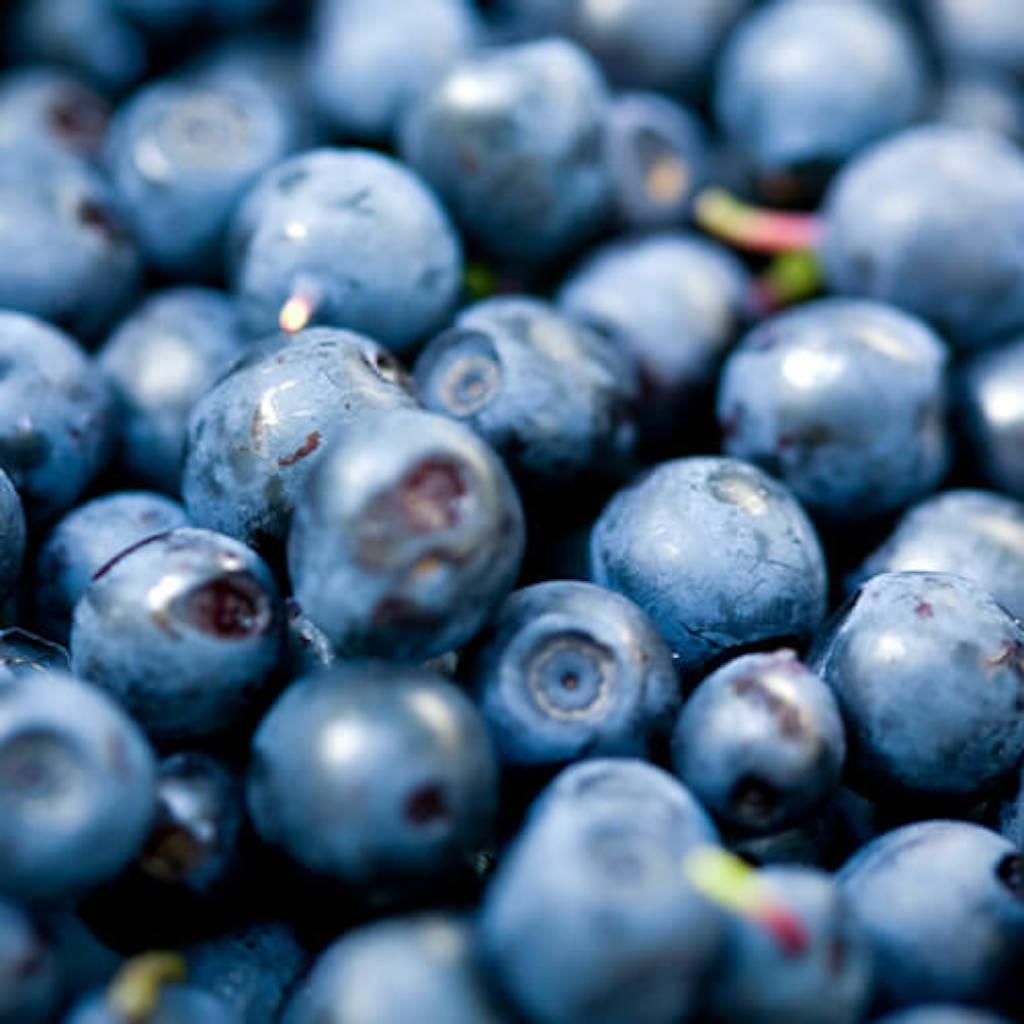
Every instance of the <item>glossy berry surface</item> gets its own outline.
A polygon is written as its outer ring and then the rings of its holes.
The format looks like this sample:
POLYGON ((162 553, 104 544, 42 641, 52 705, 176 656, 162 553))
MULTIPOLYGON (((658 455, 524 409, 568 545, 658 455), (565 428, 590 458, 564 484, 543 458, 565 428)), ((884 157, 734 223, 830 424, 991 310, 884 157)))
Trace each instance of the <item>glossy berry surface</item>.
POLYGON ((236 540, 210 531, 186 527, 155 535, 118 554, 96 572, 75 609, 71 638, 72 660, 77 672, 113 693, 155 737, 179 739, 216 733, 253 709, 280 654, 283 615, 277 587, 267 566, 253 551, 236 540))
POLYGON ((820 545, 811 523, 790 492, 750 464, 729 458, 688 458, 665 463, 613 498, 596 522, 591 538, 590 556, 592 580, 628 596, 651 616, 672 648, 684 673, 699 672, 704 665, 736 648, 779 639, 807 636, 819 627, 825 611, 826 571, 820 545))
POLYGON ((645 754, 654 736, 666 734, 679 701, 679 687, 670 651, 651 621, 636 605, 619 595, 587 583, 551 580, 513 593, 498 610, 474 660, 463 672, 476 689, 477 697, 504 761, 514 764, 558 763, 588 756, 645 754))
POLYGON ((496 806, 497 762, 483 720, 467 697, 443 679, 424 669, 369 663, 342 667, 301 681, 286 691, 255 732, 247 802, 258 833, 311 871, 359 884, 411 882, 456 871, 468 865, 489 838, 496 806))

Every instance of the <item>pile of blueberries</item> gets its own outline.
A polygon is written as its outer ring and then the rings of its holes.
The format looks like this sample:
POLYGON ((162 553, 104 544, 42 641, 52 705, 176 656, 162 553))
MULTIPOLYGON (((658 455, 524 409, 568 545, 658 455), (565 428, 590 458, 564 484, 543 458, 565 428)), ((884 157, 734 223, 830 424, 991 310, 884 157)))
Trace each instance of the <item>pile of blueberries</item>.
POLYGON ((1024 1, 989 0, 11 0, 0 20, 0 1024, 999 1024, 1024 1018, 1024 1))

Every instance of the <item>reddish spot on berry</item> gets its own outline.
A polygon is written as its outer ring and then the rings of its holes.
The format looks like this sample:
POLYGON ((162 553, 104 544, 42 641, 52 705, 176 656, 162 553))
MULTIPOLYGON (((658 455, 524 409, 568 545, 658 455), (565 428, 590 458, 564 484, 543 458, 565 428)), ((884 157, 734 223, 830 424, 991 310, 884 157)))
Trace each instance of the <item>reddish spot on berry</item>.
POLYGON ((920 618, 932 618, 934 615, 934 609, 931 603, 922 600, 917 605, 915 609, 916 616, 920 618))
POLYGON ((400 483, 398 490, 399 506, 404 523, 413 533, 427 533, 450 528, 457 523, 459 515, 458 501, 466 494, 466 487, 458 467, 449 462, 438 460, 428 460, 413 468, 400 483))
POLYGON ((404 812, 407 819, 417 825, 425 825, 448 817, 449 813, 444 791, 440 784, 430 783, 419 787, 411 792, 406 799, 404 806, 404 812))
POLYGON ((321 441, 321 436, 319 431, 312 431, 307 436, 303 444, 291 454, 278 458, 277 462, 279 467, 285 468, 293 465, 311 454, 319 448, 321 441))
POLYGON ((253 577, 245 572, 211 581, 190 591, 181 601, 181 615, 190 625, 201 632, 225 639, 242 639, 267 631, 272 620, 270 604, 263 590, 253 577))

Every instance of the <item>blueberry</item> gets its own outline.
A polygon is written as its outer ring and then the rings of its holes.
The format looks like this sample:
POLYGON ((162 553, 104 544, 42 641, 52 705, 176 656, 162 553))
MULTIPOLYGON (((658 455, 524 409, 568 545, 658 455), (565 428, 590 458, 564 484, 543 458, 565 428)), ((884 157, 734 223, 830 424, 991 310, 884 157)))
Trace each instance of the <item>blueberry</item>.
POLYGON ((475 658, 463 671, 476 687, 478 699, 504 762, 515 764, 545 764, 603 755, 644 755, 654 737, 667 734, 679 702, 679 687, 670 652, 649 618, 627 598, 587 583, 554 580, 514 592, 498 610, 475 658))
POLYGON ((290 928, 279 922, 260 922, 209 938, 187 949, 188 975, 193 985, 216 996, 237 1015, 239 1024, 277 1024, 279 1012, 290 990, 306 967, 307 955, 290 928))
POLYGON ((423 669, 374 663, 352 664, 294 683, 272 708, 255 733, 248 789, 249 810, 258 833, 307 869, 356 884, 437 883, 440 877, 468 866, 489 838, 497 799, 497 764, 484 723, 469 699, 444 679, 423 669))
POLYGON ((1024 748, 1024 627, 974 582, 950 574, 897 572, 878 575, 866 582, 820 639, 812 662, 837 696, 848 730, 850 766, 860 783, 876 794, 965 799, 983 795, 1010 773, 1024 748))
POLYGON ((0 150, 14 150, 37 149, 43 152, 67 153, 84 158, 99 157, 106 131, 109 113, 107 102, 86 83, 74 75, 58 69, 42 66, 26 66, 9 71, 0 78, 0 150))
POLYGON ((480 302, 463 311, 452 328, 435 338, 422 352, 414 368, 418 394, 427 408, 468 424, 504 456, 513 474, 552 485, 566 484, 587 471, 609 474, 626 464, 636 437, 631 415, 636 396, 635 374, 627 356, 589 329, 568 319, 548 303, 528 297, 505 297, 480 302))
POLYGON ((987 133, 946 126, 913 128, 881 143, 848 163, 831 188, 825 206, 825 233, 822 256, 830 286, 838 293, 886 301, 931 321, 954 345, 971 349, 1024 329, 1024 248, 1018 243, 1024 228, 1024 157, 1010 142, 987 133))
POLYGON ((0 596, 6 596, 17 582, 26 548, 26 524, 20 498, 7 474, 0 468, 0 596))
POLYGON ((212 276, 223 267, 225 234, 237 205, 262 172, 285 156, 290 146, 290 126, 284 113, 264 90, 240 82, 191 84, 160 80, 138 91, 118 112, 112 124, 106 148, 106 159, 119 201, 148 262, 163 271, 193 279, 212 276))
POLYGON ((731 917, 725 948, 710 988, 709 1007, 713 1019, 728 1024, 851 1024, 862 1019, 872 992, 873 971, 872 950, 868 937, 852 913, 848 898, 828 875, 810 868, 769 868, 759 874, 761 883, 771 892, 775 901, 795 915, 806 933, 806 948, 798 954, 783 948, 763 924, 738 916, 731 917))
POLYGON ((1024 334, 1005 345, 976 357, 967 364, 962 377, 962 399, 967 434, 982 472, 995 486, 1017 498, 1024 499, 1024 400, 1021 396, 1024 385, 1024 334))
POLYGON ((604 151, 612 182, 613 198, 619 222, 626 228, 653 229, 674 227, 688 218, 692 202, 710 174, 709 157, 702 124, 688 109, 657 93, 630 92, 618 95, 610 105, 605 126, 604 151))
POLYGON ((110 389, 98 369, 68 335, 41 321, 15 312, 0 312, 0 464, 21 496, 29 523, 38 523, 53 519, 75 502, 107 460, 114 423, 110 389))
POLYGON ((393 918, 353 930, 327 948, 293 999, 282 1020, 285 1024, 344 1024, 357 1019, 363 1024, 400 1024, 422 1018, 424 1011, 445 1024, 511 1024, 511 1019, 495 1002, 477 965, 473 930, 468 921, 451 914, 434 913, 417 916, 393 918))
POLYGON ((591 538, 591 575, 595 582, 627 595, 651 616, 672 648, 684 673, 692 674, 738 647, 809 636, 820 624, 825 612, 826 571, 821 548, 811 523, 788 490, 752 466, 733 458, 685 458, 662 464, 614 497, 596 522, 591 538))
POLYGON ((480 941, 484 955, 500 987, 527 1018, 540 1024, 616 1024, 624 1020, 641 1024, 674 1024, 693 1011, 722 939, 723 915, 688 886, 682 874, 681 860, 689 846, 687 834, 621 800, 594 799, 574 804, 561 799, 533 818, 503 858, 485 894, 480 913, 480 941))
POLYGON ((120 324, 98 353, 98 362, 111 380, 120 405, 120 462, 132 477, 162 490, 179 493, 187 424, 192 408, 241 354, 244 346, 233 301, 224 293, 207 288, 181 287, 153 293, 120 324))
POLYGON ((36 566, 34 592, 37 622, 48 637, 64 642, 68 640, 74 608, 95 574, 119 553, 147 538, 187 524, 187 516, 180 504, 160 495, 143 492, 116 492, 81 504, 65 515, 53 528, 40 549, 36 566))
POLYGON ((960 0, 922 0, 927 22, 935 35, 942 53, 951 63, 1002 71, 1024 78, 1024 28, 1016 0, 974 0, 970 3, 964 3, 960 0))
POLYGON ((69 673, 71 668, 69 655, 65 648, 59 645, 18 627, 0 630, 0 668, 3 672, 19 675, 56 672, 69 673))
POLYGON ((1024 858, 1011 843, 991 831, 972 824, 948 821, 929 821, 891 831, 866 846, 845 865, 838 879, 853 914, 864 924, 874 950, 879 998, 887 1005, 900 1006, 946 1001, 995 1006, 1020 999, 1019 964, 1024 948, 1024 858))
POLYGON ((740 261, 716 243, 695 235, 665 233, 646 238, 619 240, 597 249, 569 276, 559 292, 559 305, 569 315, 603 332, 635 360, 642 382, 641 424, 648 435, 673 435, 680 424, 695 421, 694 402, 715 378, 719 362, 740 331, 749 287, 748 275, 740 261))
POLYGON ((5 900, 0 900, 0 1020, 6 1024, 42 1024, 51 1019, 60 994, 59 968, 53 950, 36 925, 18 906, 5 900))
POLYGON ((548 39, 526 44, 496 48, 460 62, 412 105, 401 131, 400 147, 403 157, 434 186, 466 231, 495 256, 514 263, 537 264, 560 258, 594 234, 609 211, 609 180, 602 152, 602 130, 608 96, 599 71, 583 51, 563 39, 548 39))
POLYGON ((310 322, 364 331, 389 347, 402 350, 442 327, 453 309, 461 285, 462 259, 460 241, 435 196, 411 170, 395 161, 369 151, 321 149, 295 156, 266 172, 241 205, 229 239, 233 276, 244 326, 253 336, 310 322))
POLYGON ((72 660, 77 672, 115 694, 152 735, 162 739, 181 739, 209 735, 230 725, 249 710, 259 698, 279 657, 283 614, 274 579, 264 562, 242 543, 210 531, 184 527, 153 536, 118 554, 97 572, 75 609, 71 638, 72 660))
POLYGON ((950 1004, 931 1004, 893 1012, 877 1019, 875 1024, 1010 1024, 1009 1019, 975 1007, 961 1006, 950 1004))
POLYGON ((1016 792, 1001 805, 999 816, 999 829, 1002 834, 1019 848, 1024 849, 1024 774, 1020 774, 1016 792))
POLYGON ((150 879, 183 892, 205 895, 222 886, 236 866, 244 808, 242 789, 235 777, 213 758, 194 752, 172 754, 160 763, 157 787, 158 807, 157 816, 139 859, 140 871, 150 879))
POLYGON ((90 166, 72 156, 28 150, 0 154, 0 306, 53 321, 84 340, 93 340, 119 315, 135 293, 140 267, 138 255, 109 186, 90 166))
POLYGON ((990 73, 960 73, 945 82, 938 100, 937 120, 964 128, 985 130, 1001 134, 1019 143, 1024 142, 1024 92, 1013 79, 990 73))
POLYGON ((910 509, 882 545, 868 557, 851 581, 854 585, 882 572, 926 571, 955 573, 969 578, 987 590, 1017 618, 1024 619, 1024 504, 995 493, 979 490, 951 490, 939 494, 910 509))
POLYGON ((153 754, 138 728, 102 692, 70 676, 54 672, 0 680, 0 889, 26 901, 49 902, 73 896, 115 875, 135 856, 145 838, 155 807, 155 766, 153 754))
POLYGON ((718 416, 727 453, 754 462, 781 478, 808 507, 830 517, 850 520, 863 519, 901 507, 927 493, 941 481, 950 463, 950 444, 946 426, 945 377, 948 355, 943 342, 923 323, 894 309, 874 302, 828 299, 798 307, 768 320, 751 332, 725 363, 718 394, 718 416))
POLYGON ((312 328, 288 339, 274 338, 253 349, 195 405, 190 418, 182 492, 193 522, 224 532, 263 548, 276 548, 284 536, 297 497, 329 442, 344 435, 372 411, 415 406, 405 374, 391 355, 366 337, 331 328, 312 328))
POLYGON ((788 650, 770 654, 752 654, 735 659, 707 677, 687 700, 672 737, 676 772, 704 804, 730 826, 744 832, 769 833, 799 823, 834 793, 845 758, 845 739, 838 707, 830 689, 788 650))
MULTIPOLYGON (((239 1024, 238 1018, 219 1000, 209 994, 189 985, 173 984, 162 987, 154 1008, 146 1013, 145 1024, 239 1024)), ((104 991, 82 999, 64 1020, 64 1024, 120 1024, 129 1019, 110 1005, 108 993, 104 991)))
POLYGON ((285 603, 286 607, 286 665, 288 673, 293 679, 329 668, 337 662, 339 656, 333 645, 324 632, 309 617, 294 598, 288 598, 285 603))
POLYGON ((358 420, 339 437, 310 475, 303 498, 298 502, 288 544, 289 569, 295 595, 304 611, 338 649, 346 654, 381 654, 393 659, 421 659, 441 654, 463 643, 476 633, 515 583, 524 547, 524 527, 520 501, 501 463, 485 443, 463 425, 425 412, 398 410, 358 420))
POLYGON ((313 32, 313 47, 309 62, 309 84, 320 112, 338 132, 353 138, 386 140, 393 135, 408 105, 475 47, 480 31, 476 14, 469 0, 407 0, 397 7, 382 6, 373 0, 325 0, 320 6, 313 32))
POLYGON ((832 0, 788 0, 760 8, 743 21, 724 47, 714 93, 716 117, 727 138, 752 167, 766 194, 780 199, 809 194, 825 184, 830 174, 865 146, 910 124, 922 111, 926 96, 926 66, 916 40, 897 14, 873 3, 837 3, 832 0))

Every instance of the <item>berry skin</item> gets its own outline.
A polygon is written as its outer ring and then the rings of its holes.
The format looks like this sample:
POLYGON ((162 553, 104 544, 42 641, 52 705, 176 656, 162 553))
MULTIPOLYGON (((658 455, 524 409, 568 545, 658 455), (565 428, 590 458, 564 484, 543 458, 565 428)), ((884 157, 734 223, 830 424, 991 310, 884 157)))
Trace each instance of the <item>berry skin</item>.
POLYGON ((517 46, 495 48, 459 62, 411 107, 400 132, 400 150, 404 159, 435 188, 461 225, 487 250, 503 261, 530 265, 545 263, 565 255, 596 232, 610 211, 609 179, 602 152, 602 133, 608 95, 599 71, 583 50, 563 39, 548 39, 517 46))
POLYGON ((292 337, 278 336, 256 346, 196 403, 190 416, 182 492, 190 516, 197 525, 219 530, 262 549, 276 550, 284 538, 296 499, 327 446, 373 411, 416 406, 405 374, 390 354, 366 337, 334 328, 311 328, 292 337))
POLYGON ((26 523, 20 498, 9 477, 4 471, 0 469, 0 596, 6 596, 16 583, 21 569, 26 547, 26 523))
POLYGON ((810 662, 836 694, 847 727, 852 774, 869 792, 888 797, 966 799, 983 796, 1011 773, 1024 747, 1024 670, 1024 627, 974 582, 952 574, 899 572, 876 576, 866 582, 818 641, 810 662))
POLYGON ((138 853, 155 811, 155 765, 153 753, 138 727, 102 692, 71 676, 57 672, 0 678, 0 889, 25 901, 44 903, 68 899, 116 875, 138 853))
POLYGON ((29 916, 14 903, 0 899, 0 978, 4 982, 0 987, 0 1020, 8 1024, 43 1024, 52 1019, 60 993, 59 967, 53 950, 29 916))
POLYGON ((466 920, 449 914, 435 913, 412 917, 398 917, 354 929, 327 948, 293 998, 282 1020, 283 1024, 344 1024, 357 1019, 363 1024, 400 1024, 420 1018, 427 1007, 435 1019, 451 1024, 511 1024, 511 1018, 496 1004, 477 966, 474 930, 466 920))
POLYGON ((595 582, 628 596, 650 615, 673 650, 681 670, 689 676, 738 647, 811 635, 821 623, 826 609, 826 571, 821 548, 811 523, 789 491, 753 466, 735 459, 703 457, 665 462, 616 495, 598 518, 590 539, 591 576, 595 582))
POLYGON ((113 693, 152 735, 163 740, 179 740, 211 735, 233 724, 257 704, 280 655, 283 611, 275 582, 266 564, 252 551, 234 539, 210 531, 184 527, 149 538, 119 554, 98 571, 76 607, 71 634, 72 661, 77 672, 113 693))
POLYGON ((50 325, 27 315, 0 311, 0 449, 0 463, 19 493, 30 524, 45 523, 72 506, 105 463, 109 452, 114 423, 111 390, 95 365, 70 337, 50 325))
POLYGON ((749 334, 725 363, 719 387, 718 416, 727 453, 756 463, 780 478, 807 507, 829 517, 856 521, 892 510, 923 496, 943 479, 951 457, 946 421, 945 381, 948 353, 942 341, 923 323, 892 308, 872 302, 831 299, 808 304, 769 319, 749 334))
POLYGON ((937 120, 964 128, 984 130, 1000 134, 1020 144, 1024 141, 1024 92, 1016 82, 999 74, 979 73, 961 73, 945 81, 936 110, 937 120))
POLYGON ((676 772, 708 809, 733 828, 746 833, 772 833, 801 822, 835 792, 845 757, 845 739, 838 707, 830 689, 788 650, 769 654, 753 654, 734 659, 706 678, 689 697, 673 733, 673 753, 676 772))
POLYGON ((98 353, 99 364, 111 380, 119 404, 120 436, 119 453, 121 465, 134 478, 168 493, 179 493, 188 418, 193 407, 243 352, 245 343, 240 333, 233 300, 224 293, 207 288, 181 287, 154 293, 123 320, 98 353))
POLYGON ((503 297, 474 304, 461 312, 453 327, 426 345, 415 366, 417 394, 428 409, 464 422, 476 431, 504 457, 512 474, 551 486, 566 485, 587 472, 607 474, 626 464, 636 438, 631 416, 636 397, 635 376, 629 358, 591 330, 572 321, 544 302, 527 297, 503 297))
POLYGON ((961 389, 965 428, 979 466, 989 481, 996 487, 1017 498, 1024 499, 1024 402, 1020 399, 1024 385, 1024 334, 1005 345, 977 356, 966 365, 961 376, 961 389))
POLYGON ((91 166, 70 155, 20 150, 0 153, 0 307, 50 320, 84 341, 94 341, 116 319, 135 295, 141 262, 112 190, 91 166))
POLYGON ((873 147, 845 166, 828 193, 824 210, 825 234, 821 255, 829 285, 836 293, 888 302, 930 321, 954 347, 969 349, 992 343, 1024 329, 1024 250, 1018 242, 1024 227, 1024 157, 1010 142, 987 133, 944 126, 912 128, 873 147))
POLYGON ((730 251, 699 235, 662 233, 639 238, 616 241, 594 250, 566 280, 557 296, 560 307, 570 316, 603 333, 635 361, 639 371, 644 399, 638 410, 644 432, 655 437, 674 437, 680 427, 697 420, 692 411, 695 402, 714 380, 721 360, 741 329, 750 281, 742 264, 730 251))
POLYGON ((320 5, 313 31, 314 42, 308 70, 309 85, 321 115, 342 135, 369 140, 386 140, 393 136, 409 104, 476 46, 480 32, 476 14, 469 0, 406 0, 397 7, 382 6, 371 0, 326 0, 320 5))
MULTIPOLYGON (((165 986, 161 989, 154 1009, 146 1014, 145 1024, 240 1024, 238 1018, 228 1010, 220 1000, 197 988, 187 985, 174 984, 165 986)), ((64 1024, 120 1024, 127 1019, 108 1005, 108 995, 106 991, 84 998, 65 1019, 64 1024)))
POLYGON ((47 636, 62 642, 68 640, 74 608, 97 571, 121 552, 154 535, 187 525, 187 516, 180 504, 160 495, 143 492, 116 492, 78 505, 56 524, 40 548, 35 571, 35 587, 36 621, 47 636))
POLYGON ((726 1024, 851 1024, 862 1019, 872 994, 873 970, 872 951, 868 937, 851 911, 848 898, 825 873, 802 867, 775 867, 760 872, 761 883, 772 892, 777 903, 795 915, 807 934, 807 948, 796 956, 781 947, 761 925, 738 916, 731 917, 725 948, 710 988, 709 1004, 713 1018, 726 1024))
POLYGON ((843 868, 837 879, 853 915, 862 921, 874 950, 878 1001, 883 1005, 896 1007, 938 1002, 960 1002, 992 1007, 1020 1004, 1019 964, 1024 946, 1024 860, 1017 848, 994 832, 965 822, 929 821, 890 831, 861 849, 843 868))
POLYGON ((836 3, 831 0, 788 0, 758 10, 743 21, 724 48, 714 91, 715 113, 725 135, 751 166, 764 191, 772 198, 787 199, 825 184, 830 174, 865 146, 910 124, 922 111, 926 99, 927 75, 925 63, 916 41, 896 12, 891 13, 880 5, 836 3))
POLYGON ((290 329, 291 299, 304 304, 297 325, 320 324, 364 332, 395 351, 405 349, 444 326, 453 310, 461 284, 462 260, 460 240, 433 193, 410 168, 376 153, 355 149, 318 149, 292 157, 266 172, 241 204, 229 237, 233 280, 244 328, 256 338, 274 332, 280 324, 290 329))
POLYGON ((524 523, 519 498, 502 464, 489 447, 465 426, 423 411, 398 410, 360 419, 342 434, 316 467, 297 506, 288 543, 288 565, 295 596, 303 610, 343 655, 381 655, 393 660, 427 659, 462 645, 479 630, 516 581, 524 546, 524 523))
POLYGON ((963 66, 1002 71, 1020 78, 1024 77, 1024 29, 1017 4, 1012 0, 972 0, 971 4, 955 0, 923 0, 923 12, 930 28, 937 38, 940 51, 949 62, 963 66))
POLYGON ((471 702, 451 684, 425 669, 369 662, 341 666, 328 673, 303 679, 288 688, 255 732, 248 786, 249 811, 258 834, 267 842, 280 847, 307 870, 358 885, 437 884, 439 878, 467 867, 489 839, 497 801, 497 763, 483 720, 471 702))
POLYGON ((980 490, 946 490, 908 510, 893 532, 876 551, 871 554, 850 581, 850 590, 872 576, 885 572, 934 572, 953 573, 967 577, 988 591, 1018 619, 1024 619, 1024 504, 996 493, 980 490))
POLYGON ((223 263, 224 236, 238 203, 262 172, 286 156, 291 140, 288 119, 265 90, 242 83, 189 83, 158 81, 137 91, 112 121, 105 156, 114 189, 147 262, 164 272, 197 280, 219 273, 223 263))
POLYGON ((975 1007, 936 1003, 893 1012, 876 1019, 876 1024, 1011 1024, 1009 1019, 975 1007))
POLYGON ((585 757, 644 755, 655 735, 666 735, 679 702, 679 686, 669 649, 647 616, 633 603, 615 593, 583 582, 551 581, 514 592, 498 610, 472 662, 462 671, 475 687, 478 700, 504 762, 512 764, 555 764, 585 757))

